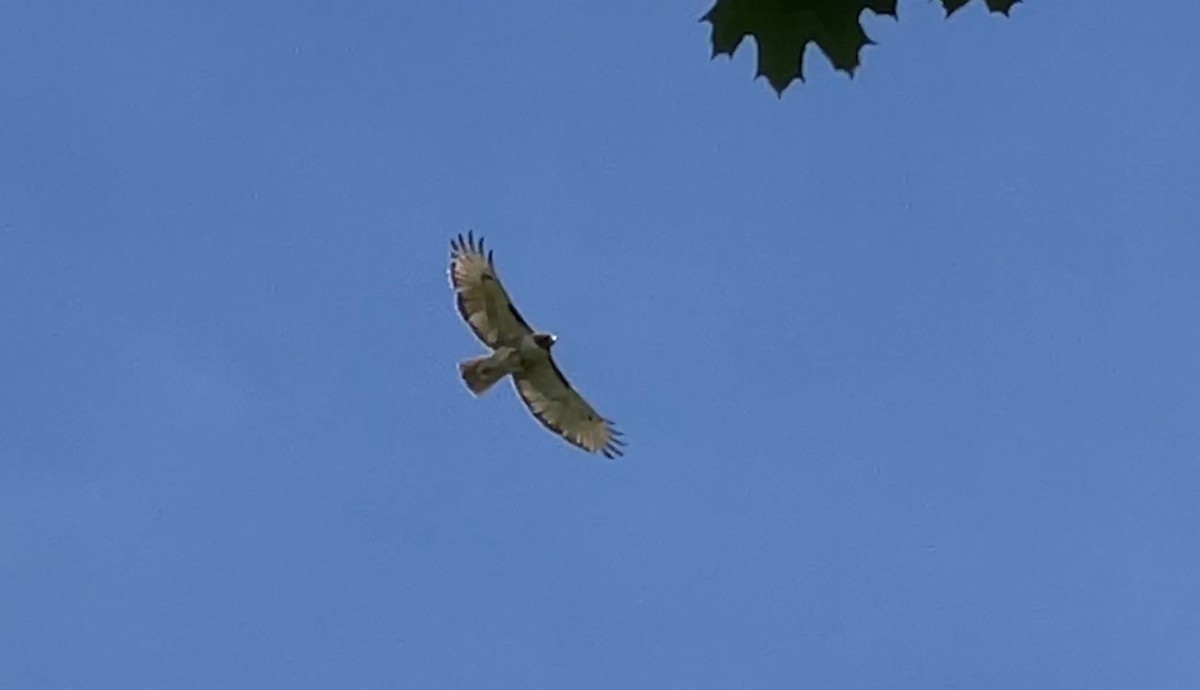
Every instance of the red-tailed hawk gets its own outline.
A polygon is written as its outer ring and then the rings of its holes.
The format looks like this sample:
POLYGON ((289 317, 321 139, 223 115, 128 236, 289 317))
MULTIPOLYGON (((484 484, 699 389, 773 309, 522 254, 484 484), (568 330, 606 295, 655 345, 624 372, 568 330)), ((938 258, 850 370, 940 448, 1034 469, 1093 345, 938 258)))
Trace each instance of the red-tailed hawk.
POLYGON ((518 394, 531 413, 546 427, 577 447, 589 452, 599 452, 607 458, 623 455, 621 433, 615 429, 612 422, 598 414, 571 386, 553 360, 550 351, 556 340, 555 335, 534 331, 518 312, 500 282, 493 263, 491 251, 485 251, 483 238, 476 242, 472 231, 465 238, 460 234, 451 243, 450 280, 455 293, 458 311, 477 337, 492 350, 492 354, 461 362, 459 366, 460 373, 468 388, 478 397, 507 375, 511 375, 518 394))

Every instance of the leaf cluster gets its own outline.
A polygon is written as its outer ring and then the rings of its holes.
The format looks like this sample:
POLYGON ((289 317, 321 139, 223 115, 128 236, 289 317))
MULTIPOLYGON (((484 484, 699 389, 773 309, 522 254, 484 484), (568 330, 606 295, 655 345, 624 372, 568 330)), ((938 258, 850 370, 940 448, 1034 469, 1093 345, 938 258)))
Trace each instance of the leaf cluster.
MULTIPOLYGON (((860 54, 863 46, 874 43, 865 33, 860 22, 862 12, 868 9, 878 15, 896 17, 897 0, 716 0, 715 4, 701 20, 712 24, 712 57, 724 54, 732 56, 746 36, 753 36, 758 46, 758 66, 756 76, 765 76, 779 95, 795 80, 803 81, 803 54, 809 42, 815 43, 837 69, 852 75, 860 64, 860 54)), ((989 9, 1006 15, 1019 0, 985 0, 989 9)), ((971 0, 940 0, 948 17, 971 0)))

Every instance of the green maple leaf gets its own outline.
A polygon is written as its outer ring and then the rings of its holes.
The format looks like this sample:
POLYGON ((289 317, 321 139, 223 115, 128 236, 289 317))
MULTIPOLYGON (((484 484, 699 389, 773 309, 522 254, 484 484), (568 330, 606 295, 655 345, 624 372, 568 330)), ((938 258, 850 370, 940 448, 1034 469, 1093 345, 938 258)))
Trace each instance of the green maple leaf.
MULTIPOLYGON (((712 56, 733 55, 745 37, 753 35, 758 47, 758 67, 756 76, 765 76, 779 95, 795 80, 803 81, 803 54, 808 43, 814 41, 835 67, 852 76, 859 65, 861 48, 874 42, 865 34, 860 22, 860 14, 868 8, 877 15, 896 16, 896 0, 716 0, 715 4, 702 19, 712 24, 712 56)), ((985 0, 990 10, 1006 14, 1018 0, 985 0)), ((970 0, 941 0, 948 17, 970 0)))
MULTIPOLYGON (((997 12, 1007 16, 1013 5, 1022 0, 985 0, 986 4, 991 12, 997 12)), ((941 0, 948 16, 967 4, 970 0, 941 0)))

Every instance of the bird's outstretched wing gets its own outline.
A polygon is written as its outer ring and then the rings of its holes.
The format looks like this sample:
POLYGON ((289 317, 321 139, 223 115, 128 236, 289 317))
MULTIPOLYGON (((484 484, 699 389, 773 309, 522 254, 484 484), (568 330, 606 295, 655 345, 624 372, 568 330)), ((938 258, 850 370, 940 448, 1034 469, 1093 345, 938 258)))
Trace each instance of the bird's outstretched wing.
POLYGON ((516 309, 500 282, 493 263, 491 251, 485 251, 483 237, 476 242, 472 231, 465 237, 461 234, 451 241, 450 281, 456 296, 456 302, 459 313, 479 339, 490 347, 494 348, 519 342, 524 335, 532 333, 532 329, 516 309))
POLYGON ((551 358, 546 358, 545 363, 527 368, 513 376, 515 386, 520 397, 528 409, 544 426, 561 436, 570 443, 588 452, 598 452, 610 459, 625 454, 621 447, 627 445, 611 421, 598 414, 571 386, 551 358))

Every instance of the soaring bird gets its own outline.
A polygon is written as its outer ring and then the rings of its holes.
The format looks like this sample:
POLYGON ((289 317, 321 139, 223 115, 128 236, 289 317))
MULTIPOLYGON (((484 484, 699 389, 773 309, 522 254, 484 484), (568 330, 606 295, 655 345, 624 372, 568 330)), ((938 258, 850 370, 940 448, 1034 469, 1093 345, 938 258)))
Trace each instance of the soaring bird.
POLYGON ((552 358, 551 350, 557 339, 553 334, 534 330, 519 313, 501 284, 494 265, 492 251, 485 250, 483 237, 476 242, 472 231, 464 238, 461 233, 451 241, 450 279, 459 313, 477 337, 491 349, 491 354, 459 362, 459 372, 470 391, 478 397, 500 380, 511 375, 518 395, 535 418, 547 428, 575 446, 592 453, 598 452, 609 459, 622 455, 625 442, 611 421, 602 416, 574 390, 552 358))

